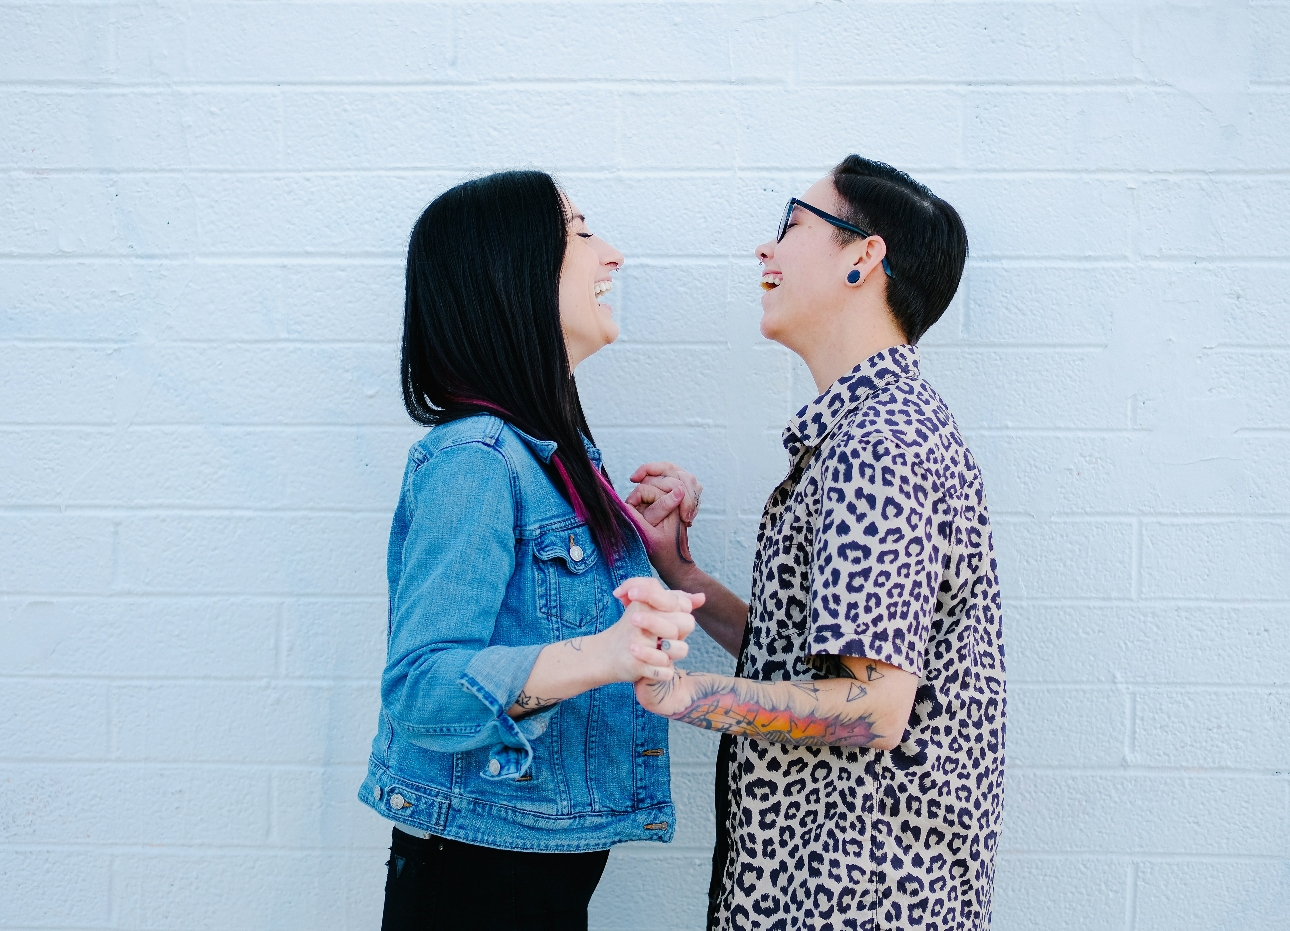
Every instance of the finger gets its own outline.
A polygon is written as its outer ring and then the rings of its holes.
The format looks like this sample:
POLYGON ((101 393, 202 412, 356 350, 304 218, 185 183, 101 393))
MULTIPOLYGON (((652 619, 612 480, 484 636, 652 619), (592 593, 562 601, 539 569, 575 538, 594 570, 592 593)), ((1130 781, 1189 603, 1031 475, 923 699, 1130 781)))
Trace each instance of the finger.
POLYGON ((670 477, 665 476, 661 477, 647 477, 630 492, 626 500, 635 506, 637 501, 643 501, 648 504, 676 489, 686 487, 679 481, 670 477))
MULTIPOLYGON (((687 612, 673 612, 667 613, 651 612, 651 616, 658 616, 666 618, 667 622, 675 626, 676 634, 672 639, 683 640, 694 631, 696 624, 693 615, 687 612)), ((663 636, 661 633, 655 636, 663 636)))
POLYGON ((664 653, 674 662, 684 659, 688 655, 689 649, 688 643, 683 640, 666 639, 660 638, 657 643, 657 649, 664 653))
POLYGON ((640 484, 658 488, 665 492, 674 490, 678 488, 684 489, 689 487, 685 483, 677 477, 670 475, 664 475, 662 476, 648 476, 644 478, 640 484))
POLYGON ((657 579, 647 576, 638 576, 627 579, 616 588, 613 593, 616 597, 622 595, 627 595, 629 591, 644 592, 647 588, 654 587, 659 589, 663 589, 662 585, 657 579))
POLYGON ((691 602, 691 611, 695 610, 703 606, 706 602, 706 594, 702 592, 697 593, 687 593, 688 596, 691 602))
POLYGON ((641 632, 641 642, 653 642, 660 638, 675 640, 684 639, 681 632, 681 627, 676 621, 661 613, 649 611, 643 611, 633 615, 629 622, 641 632))
POLYGON ((683 591, 666 589, 656 579, 630 579, 620 586, 629 600, 660 611, 672 611, 689 612, 692 608, 692 602, 689 594, 683 591))
POLYGON ((643 644, 632 644, 628 649, 638 661, 650 666, 661 667, 670 666, 672 661, 668 653, 653 647, 643 644))
POLYGON ((669 591, 664 588, 658 579, 646 576, 638 576, 627 579, 616 588, 614 592, 615 597, 625 596, 634 601, 646 601, 656 593, 669 591))
POLYGON ((651 484, 639 484, 630 492, 625 501, 627 505, 637 508, 651 504, 659 498, 666 495, 667 491, 651 484))
POLYGON ((684 487, 679 487, 668 494, 664 495, 654 502, 642 512, 643 518, 653 526, 658 526, 675 510, 680 506, 685 499, 686 493, 684 487))
POLYGON ((643 667, 640 677, 658 681, 663 681, 673 678, 675 672, 674 667, 670 666, 647 666, 643 667))
POLYGON ((652 637, 679 640, 683 640, 693 631, 695 624, 692 614, 680 612, 662 612, 648 609, 635 612, 630 620, 631 624, 652 637))
POLYGON ((673 463, 664 461, 656 461, 643 464, 636 469, 629 478, 629 481, 636 483, 641 481, 645 476, 654 475, 666 475, 675 471, 677 467, 673 463))

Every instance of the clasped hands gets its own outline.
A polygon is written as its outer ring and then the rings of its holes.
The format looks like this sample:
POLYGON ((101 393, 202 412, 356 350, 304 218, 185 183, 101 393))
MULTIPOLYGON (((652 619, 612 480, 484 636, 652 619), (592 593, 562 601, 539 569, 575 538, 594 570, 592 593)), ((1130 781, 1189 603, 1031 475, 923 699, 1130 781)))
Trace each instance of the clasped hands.
MULTIPOLYGON (((636 682, 669 680, 675 675, 674 663, 688 655, 688 645, 683 641, 696 627, 692 612, 704 604, 705 594, 666 588, 654 578, 639 577, 627 580, 613 592, 626 609, 620 622, 611 631, 621 630, 627 654, 635 659, 636 682)), ((639 467, 629 480, 639 483, 626 500, 652 560, 675 549, 684 562, 689 562, 687 528, 697 515, 703 488, 693 475, 668 462, 652 462, 639 467)))

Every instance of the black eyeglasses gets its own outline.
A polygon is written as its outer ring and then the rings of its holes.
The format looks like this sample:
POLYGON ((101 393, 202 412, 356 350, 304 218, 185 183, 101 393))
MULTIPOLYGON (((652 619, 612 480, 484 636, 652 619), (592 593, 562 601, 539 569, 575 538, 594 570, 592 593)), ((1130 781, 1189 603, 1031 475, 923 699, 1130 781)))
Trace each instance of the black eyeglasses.
MULTIPOLYGON (((836 227, 853 233, 863 238, 868 238, 873 234, 796 198, 791 198, 787 204, 778 229, 776 243, 781 242, 788 230, 794 208, 801 207, 836 227)), ((885 255, 882 261, 883 268, 888 277, 894 277, 885 255)))

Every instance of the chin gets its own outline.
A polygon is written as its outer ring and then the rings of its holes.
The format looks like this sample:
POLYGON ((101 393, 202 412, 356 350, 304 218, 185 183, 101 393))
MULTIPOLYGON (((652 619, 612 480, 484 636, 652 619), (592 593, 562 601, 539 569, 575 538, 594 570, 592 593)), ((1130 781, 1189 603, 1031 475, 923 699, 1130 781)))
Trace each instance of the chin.
POLYGON ((614 318, 612 306, 599 304, 597 308, 603 345, 608 345, 614 342, 620 334, 620 326, 614 318))
POLYGON ((781 342, 780 336, 782 332, 782 321, 779 315, 773 310, 764 308, 762 317, 759 323, 759 329, 762 336, 766 338, 777 342, 781 342))

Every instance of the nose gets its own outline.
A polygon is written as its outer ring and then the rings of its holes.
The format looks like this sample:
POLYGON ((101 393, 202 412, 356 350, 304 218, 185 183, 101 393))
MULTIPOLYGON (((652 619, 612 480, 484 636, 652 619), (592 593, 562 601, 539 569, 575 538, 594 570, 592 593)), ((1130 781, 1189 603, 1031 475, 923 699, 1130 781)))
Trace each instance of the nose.
POLYGON ((621 267, 625 260, 623 255, 615 248, 602 240, 592 240, 597 243, 599 255, 600 264, 609 266, 614 269, 621 267))
POLYGON ((774 253, 774 243, 768 241, 757 247, 755 253, 759 260, 764 264, 773 259, 774 253))

